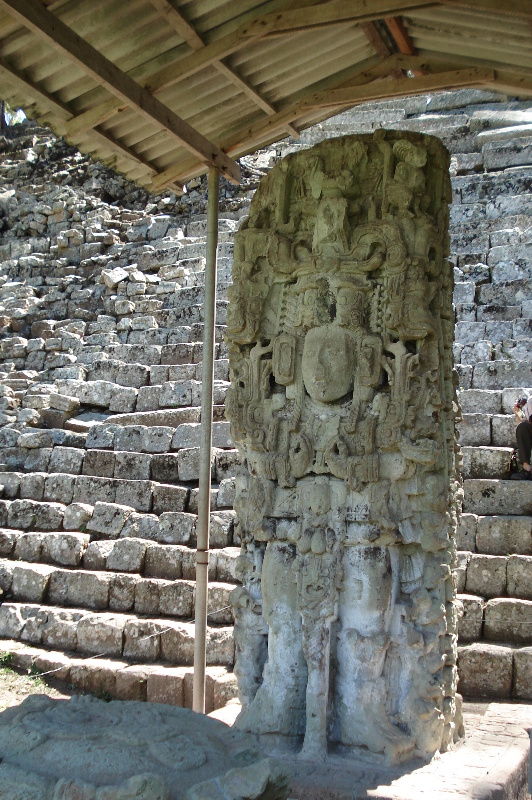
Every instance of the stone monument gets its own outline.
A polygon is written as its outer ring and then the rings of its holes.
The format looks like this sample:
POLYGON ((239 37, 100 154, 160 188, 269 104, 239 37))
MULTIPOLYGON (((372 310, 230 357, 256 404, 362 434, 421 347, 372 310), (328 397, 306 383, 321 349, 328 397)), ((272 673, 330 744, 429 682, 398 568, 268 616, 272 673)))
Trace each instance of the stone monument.
POLYGON ((374 134, 342 137, 287 157, 262 180, 237 236, 227 324, 231 385, 225 408, 243 464, 235 502, 243 545, 238 565, 242 586, 233 592, 237 657, 235 669, 243 708, 236 726, 266 738, 271 749, 291 750, 313 759, 362 746, 395 762, 447 750, 457 733, 456 614, 452 573, 459 494, 454 420, 452 270, 449 260, 448 205, 451 199, 448 152, 437 138, 408 132, 380 130, 374 134))
POLYGON ((20 705, 5 709, 0 715, 0 799, 5 800, 286 800, 290 787, 290 775, 285 766, 264 757, 256 745, 256 738, 229 728, 221 722, 185 709, 149 703, 116 701, 107 703, 89 696, 74 697, 69 700, 56 700, 40 695, 27 697, 20 705))

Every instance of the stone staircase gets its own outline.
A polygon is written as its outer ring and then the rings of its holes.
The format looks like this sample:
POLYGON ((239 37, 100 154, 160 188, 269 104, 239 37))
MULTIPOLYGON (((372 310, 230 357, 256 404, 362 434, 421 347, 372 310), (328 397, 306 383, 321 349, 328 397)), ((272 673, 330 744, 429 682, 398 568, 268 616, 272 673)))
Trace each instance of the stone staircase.
MULTIPOLYGON (((54 162, 54 140, 41 136, 33 146, 11 151, 0 165, 0 203, 4 237, 0 244, 0 451, 2 495, 0 501, 0 652, 12 652, 15 665, 53 674, 77 686, 103 695, 191 705, 195 566, 194 561, 199 449, 205 221, 199 199, 185 208, 174 196, 152 200, 69 150, 54 162)), ((532 484, 506 481, 514 433, 511 405, 532 383, 530 362, 532 305, 530 256, 532 248, 532 135, 509 138, 505 128, 520 124, 528 106, 479 92, 460 92, 365 106, 304 133, 300 139, 251 158, 251 169, 265 170, 272 157, 332 135, 369 130, 382 124, 440 134, 452 152, 453 187, 451 246, 455 268, 456 337, 455 356, 461 384, 464 506, 458 541, 457 584, 461 606, 459 651, 460 689, 467 696, 532 698, 532 484)), ((222 411, 229 378, 223 336, 232 258, 232 237, 249 197, 242 195, 220 219, 214 410, 208 648, 207 711, 223 706, 236 693, 229 595, 237 580, 238 529, 232 509, 237 458, 222 411)))

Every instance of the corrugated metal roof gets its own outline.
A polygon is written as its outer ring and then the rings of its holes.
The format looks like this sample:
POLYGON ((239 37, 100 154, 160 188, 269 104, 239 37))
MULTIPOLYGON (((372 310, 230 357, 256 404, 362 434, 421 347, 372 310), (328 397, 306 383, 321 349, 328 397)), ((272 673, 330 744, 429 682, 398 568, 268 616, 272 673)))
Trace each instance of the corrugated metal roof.
POLYGON ((0 0, 0 95, 12 105, 20 107, 72 143, 154 192, 168 186, 175 189, 213 164, 234 181, 238 181, 237 157, 368 99, 468 86, 486 87, 520 97, 532 97, 532 1, 526 0, 322 0, 39 0, 0 0))

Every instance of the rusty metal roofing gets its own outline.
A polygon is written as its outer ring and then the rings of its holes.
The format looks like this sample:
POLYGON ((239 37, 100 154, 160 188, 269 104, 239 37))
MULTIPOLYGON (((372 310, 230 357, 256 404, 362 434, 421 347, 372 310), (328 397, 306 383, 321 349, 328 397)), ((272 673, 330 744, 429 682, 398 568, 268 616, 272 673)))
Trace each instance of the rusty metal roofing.
POLYGON ((482 87, 524 98, 532 97, 532 0, 257 0, 0 0, 0 96, 72 143, 152 191, 170 187, 177 191, 189 180, 215 165, 233 183, 239 180, 238 157, 288 135, 297 136, 301 130, 333 114, 367 100, 464 87, 482 87))

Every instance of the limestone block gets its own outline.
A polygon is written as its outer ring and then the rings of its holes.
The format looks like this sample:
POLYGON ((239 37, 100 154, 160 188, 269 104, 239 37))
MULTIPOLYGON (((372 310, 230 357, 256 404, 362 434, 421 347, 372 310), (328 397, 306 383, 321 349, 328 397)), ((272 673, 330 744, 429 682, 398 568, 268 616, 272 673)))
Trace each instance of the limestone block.
POLYGON ((8 530, 0 528, 0 556, 5 557, 11 556, 14 552, 18 538, 22 535, 21 531, 8 530))
POLYGON ((133 507, 110 503, 96 502, 91 519, 87 524, 86 529, 112 539, 117 539, 129 516, 134 511, 133 507))
POLYGON ((146 550, 146 544, 143 540, 132 538, 121 538, 115 542, 111 551, 107 559, 107 569, 120 572, 133 572, 142 573, 144 561, 146 550))
POLYGON ((121 426, 116 429, 114 440, 114 447, 115 451, 138 452, 142 452, 142 443, 145 426, 139 425, 129 425, 127 426, 121 426))
POLYGON ((42 448, 42 449, 29 450, 29 454, 24 461, 24 469, 27 473, 31 471, 38 472, 46 472, 48 469, 48 465, 53 452, 52 448, 42 448))
POLYGON ((21 640, 36 645, 40 645, 42 641, 43 630, 47 622, 48 616, 47 610, 38 606, 27 605, 24 610, 25 624, 20 636, 21 640))
POLYGON ((508 558, 507 574, 508 592, 508 596, 532 600, 532 556, 513 555, 508 558))
POLYGON ((102 540, 100 541, 94 541, 90 542, 83 556, 83 567, 88 570, 105 570, 106 566, 107 558, 114 545, 114 540, 102 540))
POLYGON ((19 601, 23 601, 39 603, 43 601, 49 586, 51 576, 54 572, 54 568, 50 566, 42 564, 37 564, 25 565, 15 565, 13 572, 13 577, 11 591, 14 597, 19 601))
POLYGON ((117 574, 112 576, 109 589, 109 610, 124 612, 132 610, 134 606, 135 594, 136 587, 141 579, 137 575, 117 574))
POLYGON ((237 582, 237 560, 240 550, 238 547, 227 547, 216 553, 216 580, 220 581, 233 583, 237 582))
POLYGON ((458 663, 459 677, 458 691, 466 697, 476 697, 505 698, 510 696, 512 686, 513 658, 514 651, 511 647, 482 643, 477 643, 459 647, 459 659, 458 663))
POLYGON ((235 512, 231 510, 227 511, 218 511, 210 514, 210 546, 216 548, 221 548, 232 545, 232 535, 234 526, 235 512))
POLYGON ((18 439, 17 446, 30 449, 40 449, 53 447, 53 437, 51 431, 38 430, 25 433, 20 435, 18 439))
POLYGON ((85 382, 81 387, 79 400, 80 399, 81 404, 105 408, 109 407, 112 392, 114 388, 114 384, 108 381, 98 380, 94 381, 85 382))
POLYGON ((141 661, 142 663, 157 661, 160 656, 160 631, 167 626, 151 620, 136 619, 127 621, 124 627, 124 639, 123 654, 125 658, 141 661))
POLYGON ((181 578, 182 574, 182 547, 175 545, 167 545, 163 546, 149 543, 146 548, 144 567, 144 575, 152 577, 161 578, 169 580, 175 580, 181 578))
POLYGON ((159 537, 160 533, 160 526, 159 519, 156 515, 133 512, 129 517, 124 527, 121 532, 121 537, 128 537, 139 538, 156 541, 159 537))
POLYGON ((486 414, 475 413, 473 414, 463 414, 463 420, 460 424, 459 429, 460 435, 459 439, 461 446, 489 446, 491 443, 491 421, 490 416, 486 414))
POLYGON ((89 450, 93 448, 100 449, 112 449, 114 445, 114 437, 116 432, 122 429, 121 426, 101 423, 99 424, 91 425, 86 442, 86 446, 89 450))
MULTIPOLYGON (((526 386, 521 386, 516 388, 507 388, 502 390, 502 410, 503 414, 512 415, 513 420, 513 409, 516 399, 524 396, 528 396, 531 392, 526 386)), ((514 420, 514 426, 516 424, 514 420)))
POLYGON ((501 447, 509 447, 514 448, 516 445, 515 431, 516 427, 515 417, 511 416, 496 415, 492 417, 492 442, 494 446, 501 447))
MULTIPOLYGON (((463 345, 471 344, 482 340, 486 338, 486 327, 485 323, 473 322, 467 322, 457 322, 455 329, 455 341, 463 345)), ((468 408, 468 412, 471 413, 481 412, 486 409, 468 408)))
POLYGON ((218 582, 210 582, 208 589, 208 620, 210 625, 223 624, 230 625, 234 622, 230 599, 230 594, 234 587, 218 582))
POLYGON ((120 700, 139 701, 146 701, 147 697, 147 687, 148 677, 152 670, 156 670, 156 667, 151 668, 143 665, 131 665, 116 672, 116 698, 120 700))
MULTIPOLYGON (((193 624, 169 620, 160 637, 162 658, 169 663, 189 666, 193 666, 194 636, 193 624)), ((209 651, 212 629, 208 629, 207 634, 207 651, 209 651)))
POLYGON ((189 494, 189 490, 182 486, 171 486, 164 484, 155 484, 153 490, 153 512, 160 515, 165 512, 174 511, 184 511, 187 507, 189 494))
POLYGON ((16 498, 19 492, 22 477, 24 477, 21 473, 11 472, 3 472, 1 482, 4 488, 3 497, 11 499, 16 498))
POLYGON ((75 651, 77 648, 77 627, 79 622, 88 612, 80 611, 57 609, 48 609, 47 621, 42 630, 42 643, 47 647, 75 651))
MULTIPOLYGON (((464 511, 481 515, 489 515, 495 509, 499 515, 532 515, 532 491, 528 482, 509 481, 502 481, 484 479, 480 480, 464 480, 464 511)), ((477 534, 477 548, 478 546, 478 532, 477 534)))
POLYGON ((234 503, 235 495, 235 478, 227 478, 229 479, 222 480, 219 487, 217 498, 217 508, 232 508, 234 503))
POLYGON ((462 447, 463 463, 463 475, 467 478, 507 478, 509 474, 509 466, 513 448, 499 447, 462 447))
POLYGON ((66 507, 63 520, 63 526, 65 530, 74 531, 84 531, 88 522, 92 515, 94 506, 82 503, 72 503, 66 507))
POLYGON ((44 534, 40 533, 24 533, 18 538, 15 549, 15 559, 28 562, 38 562, 41 558, 44 538, 44 534))
POLYGON ((115 467, 114 478, 130 480, 149 480, 151 475, 150 464, 151 466, 151 455, 144 453, 122 452, 115 452, 115 467))
POLYGON ((522 700, 532 700, 532 683, 530 677, 532 674, 532 647, 524 647, 514 650, 514 674, 513 697, 522 700))
MULTIPOLYGON (((25 499, 34 500, 42 500, 44 497, 44 481, 47 473, 34 472, 29 475, 23 475, 20 480, 20 496, 25 499)), ((46 499, 50 500, 53 498, 48 498, 46 499)))
POLYGON ((176 428, 171 444, 172 450, 178 450, 186 448, 195 448, 199 447, 200 441, 201 423, 185 423, 176 428))
POLYGON ((124 413, 134 411, 136 407, 138 392, 136 388, 123 388, 119 389, 118 387, 113 391, 109 407, 109 411, 116 413, 124 413))
POLYGON ((104 284, 110 289, 114 289, 120 282, 126 280, 129 276, 127 272, 120 267, 115 267, 114 269, 108 270, 102 270, 101 275, 101 279, 104 284))
POLYGON ((95 506, 95 502, 114 503, 117 493, 117 486, 118 482, 108 478, 81 475, 76 477, 73 502, 95 506))
POLYGON ((167 453, 170 449, 174 432, 173 428, 166 426, 153 426, 144 428, 142 435, 142 451, 146 453, 167 453))
POLYGON ((169 381, 162 384, 159 394, 159 406, 162 408, 170 408, 187 407, 193 405, 192 400, 192 381, 169 381))
POLYGON ((57 473, 48 476, 45 481, 43 494, 46 501, 59 502, 66 504, 70 504, 73 498, 75 486, 75 479, 74 475, 57 473))
POLYGON ((456 566, 454 570, 457 592, 464 592, 465 588, 467 567, 472 553, 466 552, 458 551, 456 555, 456 566))
POLYGON ((473 388, 484 389, 494 389, 504 386, 532 386, 532 367, 529 361, 517 362, 499 360, 476 364, 474 367, 472 384, 473 388))
POLYGON ((195 535, 196 521, 197 519, 195 515, 183 512, 165 512, 159 517, 160 527, 160 536, 159 541, 166 544, 189 544, 195 535))
POLYGON ((168 705, 182 707, 184 706, 184 680, 188 669, 181 667, 154 669, 147 677, 147 700, 151 703, 162 703, 168 705))
POLYGON ((49 396, 50 407, 70 414, 79 410, 80 402, 78 398, 53 392, 49 396))
POLYGON ((489 598, 498 597, 506 593, 506 567, 507 561, 505 557, 488 555, 472 554, 471 555, 467 569, 466 588, 467 593, 489 598))
MULTIPOLYGON (((198 488, 191 488, 190 490, 188 504, 188 510, 190 513, 197 514, 198 512, 198 504, 199 492, 198 488)), ((210 510, 213 512, 217 510, 217 501, 218 491, 215 487, 211 489, 210 506, 210 510)))
POLYGON ((487 640, 505 642, 528 643, 532 626, 532 601, 517 599, 493 599, 488 601, 485 612, 484 636, 487 640))
POLYGON ((145 480, 131 480, 129 481, 124 480, 117 481, 118 485, 116 491, 116 502, 131 506, 135 510, 141 512, 149 512, 152 508, 152 501, 153 485, 151 481, 145 480))
POLYGON ((513 554, 532 555, 532 517, 507 515, 509 516, 478 516, 477 531, 477 551, 493 555, 509 555, 513 554))
POLYGON ((153 456, 151 463, 151 471, 152 479, 164 483, 176 483, 179 479, 179 462, 177 453, 165 453, 153 456))
POLYGON ((152 616, 158 616, 159 612, 159 607, 160 591, 165 582, 159 579, 144 579, 136 586, 135 597, 135 613, 152 616))
MULTIPOLYGON (((116 675, 117 671, 126 666, 126 662, 115 659, 109 660, 101 658, 91 660, 85 659, 71 662, 70 673, 70 680, 73 685, 82 690, 94 694, 100 694, 104 696, 114 696, 116 689, 116 675)), ((129 791, 126 787, 125 792, 129 791)))
POLYGON ((43 537, 42 550, 42 557, 46 560, 64 566, 79 566, 90 541, 90 535, 82 533, 48 533, 43 537))
POLYGON ((461 605, 462 612, 459 619, 458 628, 458 634, 460 643, 476 641, 481 638, 484 608, 484 602, 481 597, 473 596, 475 595, 460 594, 457 599, 461 605))
POLYGON ((475 514, 462 513, 459 520, 456 537, 456 545, 459 551, 460 550, 475 552, 476 548, 477 522, 478 518, 475 514))
POLYGON ((159 591, 159 613, 164 615, 182 617, 188 618, 193 616, 194 608, 194 597, 195 583, 180 580, 167 583, 161 583, 159 591))
POLYGON ((235 476, 240 465, 241 461, 239 454, 237 450, 216 450, 213 447, 213 451, 215 455, 215 474, 216 480, 219 484, 224 480, 235 476))
POLYGON ((66 570, 56 569, 51 576, 48 594, 49 601, 55 605, 63 605, 77 607, 86 607, 94 609, 104 609, 108 606, 110 575, 86 572, 73 572, 66 570))
POLYGON ((115 466, 115 456, 114 452, 106 450, 97 450, 95 449, 86 451, 85 458, 83 464, 83 474, 91 476, 113 477, 115 466))
POLYGON ((77 626, 77 649, 81 652, 109 656, 122 656, 122 649, 123 633, 127 618, 121 615, 105 614, 86 614, 79 622, 77 626))
POLYGON ((25 619, 23 613, 23 608, 19 605, 5 602, 0 605, 0 637, 8 639, 20 639, 25 623, 25 619))
POLYGON ((120 367, 118 372, 116 381, 119 386, 139 388, 147 385, 150 380, 150 371, 149 367, 139 364, 128 364, 120 367))
POLYGON ((490 361, 493 357, 493 349, 490 341, 482 340, 481 341, 471 344, 463 346, 460 353, 460 362, 463 364, 467 364, 474 365, 479 362, 483 362, 490 361))

